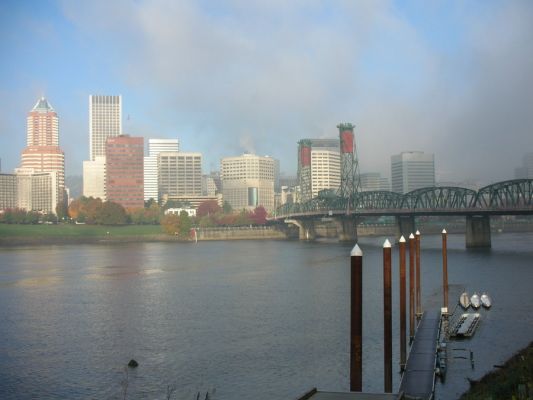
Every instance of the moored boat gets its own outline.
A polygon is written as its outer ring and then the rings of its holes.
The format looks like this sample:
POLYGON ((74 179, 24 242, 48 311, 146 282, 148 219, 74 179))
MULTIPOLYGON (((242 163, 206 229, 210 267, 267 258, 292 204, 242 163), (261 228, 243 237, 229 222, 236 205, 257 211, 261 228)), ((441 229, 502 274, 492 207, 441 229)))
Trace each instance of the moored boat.
POLYGON ((469 308, 470 304, 470 299, 467 292, 463 292, 460 296, 460 297, 459 301, 461 306, 466 310, 469 308))
POLYGON ((479 296, 476 291, 470 299, 471 304, 474 309, 479 309, 479 308, 481 305, 481 301, 479 296))
POLYGON ((486 308, 490 308, 492 303, 491 299, 489 295, 485 293, 483 293, 480 298, 482 305, 486 308))

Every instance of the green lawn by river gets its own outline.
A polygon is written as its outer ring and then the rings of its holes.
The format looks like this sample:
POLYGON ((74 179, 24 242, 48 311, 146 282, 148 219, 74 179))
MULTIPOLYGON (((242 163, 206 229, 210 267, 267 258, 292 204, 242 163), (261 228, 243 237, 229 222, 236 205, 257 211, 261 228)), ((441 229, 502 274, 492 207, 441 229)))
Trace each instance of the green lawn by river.
POLYGON ((66 224, 48 225, 44 224, 34 225, 0 224, 0 237, 6 238, 49 237, 53 238, 68 237, 76 237, 80 238, 87 237, 107 237, 105 236, 118 237, 147 236, 159 235, 163 233, 159 225, 137 225, 115 226, 84 225, 66 224))

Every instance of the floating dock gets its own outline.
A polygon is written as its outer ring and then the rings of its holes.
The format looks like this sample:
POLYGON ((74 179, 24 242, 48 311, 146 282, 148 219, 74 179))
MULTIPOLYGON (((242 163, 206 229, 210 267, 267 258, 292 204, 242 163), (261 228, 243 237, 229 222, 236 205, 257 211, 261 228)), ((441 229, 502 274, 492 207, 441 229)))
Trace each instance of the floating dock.
POLYGON ((401 380, 399 392, 403 394, 406 398, 427 399, 431 399, 434 391, 435 369, 437 349, 441 320, 441 314, 437 311, 424 312, 417 329, 407 361, 405 370, 401 380))
POLYGON ((480 313, 465 313, 461 315, 458 321, 452 329, 449 336, 456 337, 471 337, 475 332, 479 323, 480 319, 480 313))

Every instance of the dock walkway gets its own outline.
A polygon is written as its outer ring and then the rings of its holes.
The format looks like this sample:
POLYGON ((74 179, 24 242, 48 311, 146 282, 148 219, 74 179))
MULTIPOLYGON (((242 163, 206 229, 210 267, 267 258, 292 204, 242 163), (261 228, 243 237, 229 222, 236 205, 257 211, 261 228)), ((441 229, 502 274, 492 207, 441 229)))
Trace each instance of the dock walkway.
POLYGON ((408 357, 405 370, 401 380, 399 392, 403 394, 405 398, 429 399, 433 396, 434 386, 435 372, 436 350, 440 325, 440 313, 437 311, 426 311, 423 315, 418 326, 408 357))

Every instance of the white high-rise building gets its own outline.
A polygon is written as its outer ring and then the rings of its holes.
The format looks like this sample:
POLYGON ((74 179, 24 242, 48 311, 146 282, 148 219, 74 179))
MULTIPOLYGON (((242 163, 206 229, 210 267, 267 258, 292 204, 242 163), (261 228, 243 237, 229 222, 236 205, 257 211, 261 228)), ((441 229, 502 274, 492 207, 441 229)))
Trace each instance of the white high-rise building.
POLYGON ((2 174, 2 178, 0 181, 3 184, 7 183, 11 190, 15 189, 15 193, 5 193, 9 198, 0 199, 0 204, 5 203, 16 204, 15 207, 23 209, 27 211, 36 211, 55 214, 58 202, 59 184, 59 172, 55 171, 45 172, 36 171, 31 168, 17 168, 14 175, 2 174))
POLYGON ((405 193, 421 188, 435 186, 435 171, 434 154, 430 154, 419 151, 413 151, 409 152, 403 152, 400 154, 391 156, 391 176, 392 192, 405 193))
POLYGON ((83 195, 86 197, 100 198, 102 201, 106 201, 106 190, 105 185, 106 179, 106 160, 104 156, 97 156, 94 161, 83 161, 83 195))
POLYGON ((209 196, 211 197, 216 196, 217 189, 215 181, 213 177, 209 175, 203 175, 202 178, 202 195, 205 196, 209 196))
POLYGON ((234 157, 229 157, 221 159, 221 169, 222 189, 224 198, 235 210, 248 209, 253 209, 261 204, 268 212, 274 209, 274 198, 275 160, 269 156, 264 157, 251 154, 243 154, 245 155, 234 157))
POLYGON ((89 95, 89 123, 90 155, 89 160, 83 162, 83 196, 88 197, 101 198, 104 202, 106 199, 106 190, 105 186, 106 178, 106 162, 105 158, 106 152, 106 142, 108 138, 118 136, 122 134, 122 100, 121 96, 89 95))
POLYGON ((122 101, 121 96, 90 95, 89 100, 89 123, 90 145, 90 160, 94 161, 96 157, 105 155, 106 142, 107 138, 122 135, 122 101))
POLYGON ((144 158, 144 200, 147 201, 151 199, 158 201, 158 154, 161 152, 179 152, 179 143, 178 139, 149 139, 148 148, 149 155, 144 158))
POLYGON ((336 191, 339 188, 341 175, 340 170, 340 144, 339 139, 302 139, 299 143, 299 152, 305 150, 305 154, 299 153, 299 167, 297 181, 299 185, 299 189, 294 199, 298 201, 306 201, 317 196, 320 191, 327 189, 336 191))
POLYGON ((17 188, 18 186, 17 175, 11 174, 0 173, 0 210, 11 209, 18 207, 17 198, 17 188))
POLYGON ((340 152, 337 150, 317 148, 311 148, 311 173, 312 197, 316 197, 321 190, 328 189, 337 190, 340 185, 340 152))
POLYGON ((165 151, 170 152, 179 152, 179 139, 149 139, 148 148, 149 156, 157 156, 161 152, 165 151))
POLYGON ((368 173, 360 173, 361 187, 361 191, 390 191, 390 187, 389 180, 386 178, 380 176, 382 175, 378 172, 372 172, 368 173))

